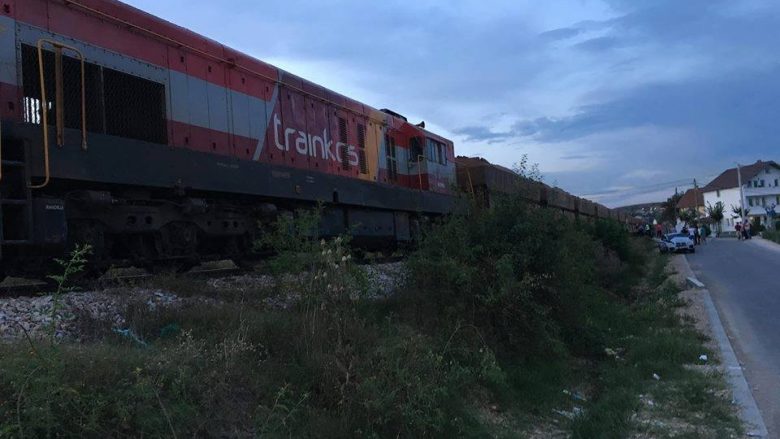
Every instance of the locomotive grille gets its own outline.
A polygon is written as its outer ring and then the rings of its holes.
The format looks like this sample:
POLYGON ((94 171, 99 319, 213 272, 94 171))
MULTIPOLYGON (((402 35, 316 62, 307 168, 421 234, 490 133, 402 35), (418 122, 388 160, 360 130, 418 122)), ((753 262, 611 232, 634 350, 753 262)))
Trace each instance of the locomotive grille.
POLYGON ((368 172, 367 166, 366 147, 366 134, 365 125, 361 124, 357 124, 358 146, 359 168, 361 174, 367 174, 368 172))
MULTIPOLYGON (((91 63, 85 63, 86 105, 87 131, 95 133, 106 134, 167 145, 167 129, 164 85, 91 63)), ((48 111, 48 122, 53 125, 55 121, 56 98, 55 57, 53 52, 44 50, 44 79, 48 102, 42 105, 37 48, 22 44, 23 110, 23 122, 40 125, 42 121, 42 111, 48 111)), ((63 55, 63 76, 64 124, 66 128, 81 129, 81 65, 77 59, 63 55)))
POLYGON ((348 140, 347 123, 346 119, 339 117, 338 120, 339 136, 339 140, 341 144, 340 152, 341 156, 342 167, 347 170, 351 168, 349 160, 348 149, 348 140))

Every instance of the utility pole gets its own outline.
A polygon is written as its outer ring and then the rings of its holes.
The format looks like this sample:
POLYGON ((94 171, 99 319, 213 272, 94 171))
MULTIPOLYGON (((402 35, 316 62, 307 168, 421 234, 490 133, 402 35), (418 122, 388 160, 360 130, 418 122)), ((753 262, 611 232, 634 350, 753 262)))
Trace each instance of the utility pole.
POLYGON ((694 189, 694 198, 695 196, 694 205, 694 210, 696 214, 697 220, 698 220, 700 213, 699 208, 698 210, 699 205, 698 204, 699 190, 696 179, 695 177, 693 181, 694 189))
POLYGON ((742 183, 741 172, 741 168, 739 163, 736 163, 737 167, 737 172, 739 189, 740 193, 740 215, 743 228, 746 222, 745 221, 744 192, 742 183))

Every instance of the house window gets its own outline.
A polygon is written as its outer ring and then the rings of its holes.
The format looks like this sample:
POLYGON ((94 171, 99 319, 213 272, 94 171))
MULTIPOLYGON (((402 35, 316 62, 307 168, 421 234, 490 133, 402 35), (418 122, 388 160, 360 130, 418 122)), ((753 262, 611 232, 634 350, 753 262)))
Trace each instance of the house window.
POLYGON ((717 190, 716 193, 717 198, 720 198, 721 195, 720 190, 717 190))
POLYGON ((775 187, 776 187, 780 184, 777 183, 779 183, 778 179, 775 179, 774 182, 775 187))
POLYGON ((760 180, 760 187, 763 187, 761 188, 765 187, 765 180, 761 179, 763 180, 760 180))

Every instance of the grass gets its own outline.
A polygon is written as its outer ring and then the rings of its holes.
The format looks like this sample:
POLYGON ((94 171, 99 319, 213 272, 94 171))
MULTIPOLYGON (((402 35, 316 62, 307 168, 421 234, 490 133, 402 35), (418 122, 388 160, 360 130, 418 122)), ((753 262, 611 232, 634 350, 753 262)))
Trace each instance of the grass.
POLYGON ((764 231, 762 236, 766 239, 773 241, 780 244, 780 232, 773 230, 772 231, 766 230, 768 231, 764 231))
POLYGON ((135 287, 161 288, 184 297, 209 297, 174 308, 154 308, 129 300, 124 306, 127 326, 144 344, 113 332, 111 326, 82 317, 93 341, 80 344, 0 344, 0 436, 53 437, 203 436, 324 437, 514 437, 555 419, 577 438, 624 437, 639 428, 635 414, 647 412, 640 395, 649 394, 678 418, 720 436, 740 429, 725 399, 717 393, 723 383, 718 375, 704 375, 687 367, 706 351, 701 336, 674 312, 681 304, 675 289, 665 282, 664 260, 613 223, 578 223, 510 199, 490 211, 476 210, 432 226, 408 261, 408 283, 401 294, 386 300, 365 300, 366 278, 351 262, 347 240, 313 241, 310 237, 312 219, 304 214, 299 225, 286 217, 259 243, 279 255, 269 264, 281 273, 294 266, 297 273, 283 287, 297 290, 301 298, 287 310, 269 309, 264 299, 281 292, 277 287, 213 289, 206 281, 162 275, 135 287), (558 413, 579 414, 562 425, 558 413))
MULTIPOLYGON (((612 342, 625 351, 620 358, 600 363, 597 376, 601 391, 586 414, 576 419, 573 425, 573 438, 617 438, 624 437, 630 432, 646 428, 631 422, 636 413, 646 409, 638 396, 642 394, 650 395, 664 410, 652 412, 652 418, 664 420, 672 426, 676 421, 679 435, 691 434, 695 437, 732 437, 741 433, 742 427, 726 395, 723 377, 716 373, 699 371, 689 366, 699 364, 698 356, 705 353, 710 358, 715 357, 704 345, 706 339, 676 314, 676 308, 683 306, 677 295, 679 291, 671 282, 657 283, 662 278, 665 259, 659 257, 654 264, 654 268, 648 279, 655 287, 655 291, 620 313, 615 313, 616 338, 612 342)), ((655 436, 664 437, 670 433, 662 431, 651 431, 655 436)))

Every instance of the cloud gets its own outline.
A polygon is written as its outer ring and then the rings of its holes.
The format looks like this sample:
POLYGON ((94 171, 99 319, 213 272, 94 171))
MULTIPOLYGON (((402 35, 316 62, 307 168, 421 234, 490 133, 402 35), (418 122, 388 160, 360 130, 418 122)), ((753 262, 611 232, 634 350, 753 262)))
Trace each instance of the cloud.
POLYGON ((490 128, 483 126, 473 126, 469 127, 465 127, 454 130, 454 133, 463 136, 468 141, 486 141, 490 143, 494 143, 508 138, 512 136, 512 132, 494 132, 490 130, 490 128))
POLYGON ((608 50, 616 48, 621 45, 621 40, 615 37, 607 36, 603 37, 600 37, 589 39, 575 45, 575 48, 578 49, 596 52, 608 50))
POLYGON ((543 39, 551 41, 564 40, 572 38, 581 34, 583 30, 576 28, 558 28, 560 29, 555 29, 541 33, 540 36, 543 39))

